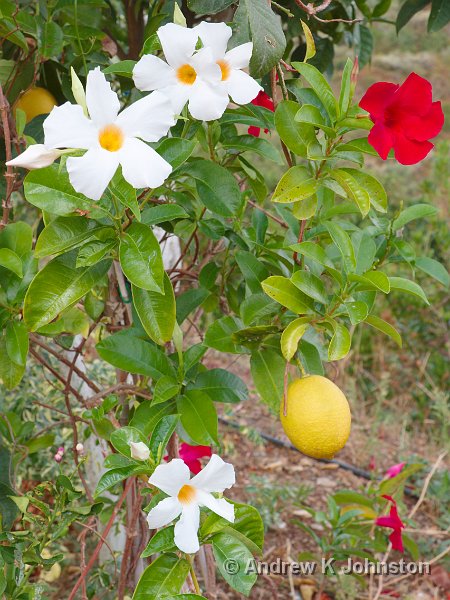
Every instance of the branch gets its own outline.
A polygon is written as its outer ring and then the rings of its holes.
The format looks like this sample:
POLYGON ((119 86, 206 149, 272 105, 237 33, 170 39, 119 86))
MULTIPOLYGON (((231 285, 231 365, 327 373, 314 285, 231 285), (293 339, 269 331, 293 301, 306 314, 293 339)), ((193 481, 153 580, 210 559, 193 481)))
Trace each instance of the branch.
MULTIPOLYGON (((9 104, 4 95, 2 87, 0 83, 0 112, 4 138, 5 142, 5 148, 6 162, 12 159, 11 144, 11 136, 9 118, 9 104)), ((2 203, 3 211, 0 223, 0 231, 7 225, 9 218, 9 214, 11 206, 11 196, 14 188, 15 176, 14 170, 12 166, 7 166, 5 171, 6 187, 5 197, 2 203)))

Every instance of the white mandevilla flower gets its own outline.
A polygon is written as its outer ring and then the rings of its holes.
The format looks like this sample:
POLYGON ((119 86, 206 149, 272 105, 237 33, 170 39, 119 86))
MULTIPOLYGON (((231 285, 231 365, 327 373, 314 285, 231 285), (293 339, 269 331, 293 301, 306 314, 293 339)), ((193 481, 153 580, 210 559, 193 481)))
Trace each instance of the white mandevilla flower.
POLYGON ((211 23, 204 21, 194 28, 205 47, 211 50, 214 60, 221 70, 221 80, 217 85, 219 90, 228 98, 228 94, 236 104, 246 104, 252 101, 263 88, 248 74, 241 69, 248 68, 253 49, 253 42, 245 43, 227 51, 227 46, 232 34, 232 29, 224 23, 211 23))
MULTIPOLYGON (((61 148, 84 149, 88 151, 81 157, 68 157, 67 168, 70 180, 75 190, 94 200, 99 200, 120 164, 124 178, 135 188, 157 187, 163 183, 172 170, 172 166, 144 142, 155 142, 162 138, 175 123, 174 111, 164 95, 157 93, 149 95, 137 101, 119 113, 120 106, 118 97, 98 67, 88 73, 86 89, 86 102, 90 118, 85 117, 82 106, 67 103, 54 108, 43 124, 45 141, 41 148, 43 157, 48 156, 48 151, 61 148)), ((36 163, 37 157, 32 155, 36 163)), ((30 151, 32 146, 24 154, 30 151)))
POLYGON ((189 469, 182 459, 174 459, 166 464, 158 465, 148 482, 157 487, 169 496, 157 504, 148 514, 147 521, 151 529, 162 527, 168 524, 180 515, 181 516, 174 528, 174 540, 177 547, 185 553, 196 553, 199 549, 198 531, 200 516, 200 507, 205 507, 222 517, 230 522, 234 522, 234 506, 223 498, 219 499, 213 496, 213 492, 221 493, 235 484, 235 473, 233 465, 226 463, 217 455, 213 454, 205 468, 191 479, 189 469))
POLYGON ((144 461, 148 459, 150 455, 150 451, 147 445, 143 442, 130 442, 130 446, 131 456, 134 459, 144 461))
POLYGON ((158 29, 157 33, 167 62, 153 55, 144 55, 135 66, 133 72, 133 78, 137 88, 144 91, 160 90, 164 92, 171 101, 175 111, 179 113, 188 101, 189 111, 194 118, 207 121, 220 118, 228 105, 228 96, 221 91, 218 85, 223 77, 220 67, 217 63, 210 48, 204 48, 195 53, 196 46, 198 39, 198 34, 195 29, 189 29, 173 23, 168 23, 158 29))

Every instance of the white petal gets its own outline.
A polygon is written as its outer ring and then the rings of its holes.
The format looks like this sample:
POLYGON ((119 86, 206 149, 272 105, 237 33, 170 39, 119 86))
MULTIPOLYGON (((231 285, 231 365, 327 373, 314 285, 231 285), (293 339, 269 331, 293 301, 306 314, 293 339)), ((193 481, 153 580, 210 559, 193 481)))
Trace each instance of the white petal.
POLYGON ((154 472, 149 479, 149 483, 171 496, 177 496, 181 487, 189 482, 190 477, 190 473, 189 469, 182 459, 173 459, 168 463, 157 466, 154 472))
POLYGON ((198 34, 205 47, 210 47, 216 60, 224 57, 227 48, 228 42, 232 34, 232 28, 222 22, 218 23, 211 23, 204 21, 194 28, 194 29, 198 34))
POLYGON ((200 78, 210 83, 216 84, 222 81, 222 73, 220 68, 216 61, 210 48, 202 48, 191 59, 190 63, 194 68, 200 78))
POLYGON ((49 148, 74 148, 87 149, 96 143, 97 139, 97 130, 93 123, 84 114, 81 106, 72 104, 68 102, 60 106, 54 107, 49 115, 45 120, 43 124, 45 139, 45 145, 49 148))
POLYGON ((258 94, 262 87, 249 75, 243 71, 237 70, 232 70, 228 79, 224 82, 228 92, 235 103, 240 104, 246 104, 252 101, 258 94))
POLYGON ((189 110, 191 114, 195 119, 208 121, 220 118, 223 114, 229 102, 227 90, 221 86, 213 86, 197 79, 191 90, 189 102, 189 110))
POLYGON ((198 501, 200 506, 204 506, 225 519, 232 523, 233 523, 235 519, 234 506, 224 498, 218 499, 214 497, 211 493, 198 490, 197 495, 198 501))
POLYGON ((70 157, 67 161, 67 169, 70 181, 75 190, 94 200, 99 200, 114 174, 119 164, 119 158, 118 153, 105 150, 98 148, 89 149, 82 157, 70 157))
POLYGON ((197 33, 193 30, 173 23, 168 23, 158 29, 157 33, 160 40, 163 51, 168 64, 175 68, 189 61, 190 58, 194 52, 198 37, 197 33))
POLYGON ((144 461, 148 459, 150 455, 150 451, 147 445, 143 442, 130 442, 130 451, 132 459, 140 460, 144 461))
POLYGON ((50 165, 58 158, 59 158, 64 151, 51 149, 46 148, 43 144, 35 144, 30 146, 22 153, 15 158, 5 163, 8 166, 21 167, 29 169, 43 168, 50 165))
POLYGON ((156 529, 164 526, 168 524, 181 514, 182 507, 178 500, 172 497, 169 497, 164 499, 151 509, 147 517, 147 522, 150 529, 156 529))
POLYGON ((117 118, 116 123, 124 132, 126 136, 141 138, 149 142, 156 142, 162 137, 167 134, 168 130, 175 124, 174 110, 164 94, 158 92, 154 92, 135 102, 121 112, 117 118))
POLYGON ((199 490, 207 492, 222 492, 226 489, 230 488, 235 482, 235 473, 233 465, 229 463, 225 463, 218 455, 213 454, 210 459, 210 460, 203 470, 192 478, 190 484, 199 490))
POLYGON ((183 505, 180 520, 175 524, 174 533, 174 541, 177 547, 183 552, 191 554, 197 552, 199 548, 198 532, 200 515, 200 510, 196 502, 188 505, 183 505))
POLYGON ((125 179, 135 188, 154 188, 160 186, 165 181, 172 171, 172 166, 154 150, 138 139, 130 137, 126 139, 123 146, 119 152, 120 156, 120 163, 122 166, 122 173, 125 179))
POLYGON ((88 73, 86 88, 86 101, 90 117, 98 127, 113 123, 116 118, 120 108, 120 103, 117 95, 113 90, 98 66, 88 73))
POLYGON ((227 52, 225 56, 225 60, 234 68, 240 69, 248 67, 252 54, 253 49, 253 45, 252 41, 247 43, 243 44, 236 47, 227 52))
POLYGON ((133 79, 137 88, 143 91, 150 91, 164 88, 177 82, 174 69, 161 59, 153 55, 144 55, 135 66, 133 70, 133 79))

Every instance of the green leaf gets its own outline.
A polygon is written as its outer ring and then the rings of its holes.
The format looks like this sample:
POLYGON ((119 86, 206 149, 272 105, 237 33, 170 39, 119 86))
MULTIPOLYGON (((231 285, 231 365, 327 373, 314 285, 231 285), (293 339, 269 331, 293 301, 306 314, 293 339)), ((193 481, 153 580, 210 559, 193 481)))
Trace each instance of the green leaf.
POLYGON ((142 222, 149 226, 156 225, 161 223, 178 219, 184 219, 188 217, 188 215, 182 207, 175 204, 165 204, 145 209, 142 214, 142 222))
POLYGON ((56 336, 62 333, 70 333, 76 335, 81 333, 84 337, 88 337, 90 323, 87 314, 83 311, 75 307, 72 307, 67 310, 57 319, 37 330, 40 335, 56 336))
POLYGON ((313 178, 307 169, 303 166, 297 165, 289 169, 282 177, 276 187, 272 200, 273 202, 282 203, 298 202, 312 196, 318 188, 320 183, 317 179, 313 178))
POLYGON ((309 84, 322 102, 332 122, 336 119, 337 113, 337 103, 330 85, 328 83, 322 73, 312 65, 306 63, 294 62, 291 64, 309 84))
MULTIPOLYGON (((142 558, 148 557, 153 554, 166 552, 175 550, 176 548, 174 541, 174 526, 172 525, 159 530, 153 536, 150 540, 145 549, 141 555, 142 558)), ((180 596, 171 596, 171 598, 180 598, 180 596)))
POLYGON ((176 319, 179 325, 189 316, 189 314, 196 309, 209 297, 210 293, 209 291, 203 288, 193 288, 179 295, 176 300, 176 319))
POLYGON ((354 249, 356 257, 356 273, 362 274, 371 270, 375 259, 377 248, 375 242, 371 236, 367 231, 356 230, 352 235, 351 239, 354 249))
POLYGON ((408 23, 415 14, 424 8, 431 3, 431 0, 406 0, 402 5, 398 13, 396 21, 396 25, 397 33, 408 23))
POLYGON ((126 77, 132 77, 133 70, 135 65, 136 65, 136 61, 132 60, 124 60, 112 64, 102 70, 104 74, 114 74, 126 77))
POLYGON ((368 305, 364 302, 360 301, 355 301, 351 302, 346 302, 345 307, 348 313, 352 324, 354 325, 359 323, 365 320, 368 315, 368 311, 369 309, 368 305))
POLYGON ((19 256, 13 251, 8 248, 0 248, 0 266, 6 268, 12 272, 20 278, 24 277, 23 276, 22 262, 19 256))
POLYGON ((387 208, 387 195, 383 185, 374 177, 358 169, 344 168, 339 170, 345 172, 348 174, 356 181, 358 185, 366 191, 369 197, 370 202, 377 211, 382 212, 386 212, 387 208))
POLYGON ((368 324, 387 335, 396 342, 396 343, 401 349, 402 345, 402 340, 400 335, 398 331, 390 324, 382 319, 378 317, 373 315, 369 315, 364 322, 368 324))
POLYGON ((141 215, 139 205, 137 198, 136 189, 124 179, 120 167, 111 180, 105 193, 109 197, 117 199, 121 204, 127 208, 129 208, 138 221, 141 221, 141 215))
POLYGON ((334 136, 334 130, 327 125, 321 113, 317 107, 313 105, 303 104, 298 111, 295 117, 296 122, 305 123, 321 129, 331 136, 334 136))
POLYGON ((192 154, 197 144, 197 140, 191 140, 173 137, 165 139, 157 146, 157 152, 172 166, 174 170, 183 164, 192 154))
POLYGON ((305 38, 306 50, 304 62, 308 62, 308 60, 316 55, 316 49, 315 44, 314 37, 310 29, 306 23, 302 19, 301 22, 305 38))
POLYGON ((351 274, 350 273, 348 277, 350 281, 354 281, 359 283, 356 289, 359 291, 364 290, 378 290, 386 294, 390 292, 390 288, 391 288, 388 276, 384 273, 380 271, 368 271, 368 272, 363 274, 363 275, 351 274))
POLYGON ((255 255, 250 252, 244 251, 238 251, 235 257, 240 270, 244 276, 247 285, 252 293, 256 293, 261 292, 261 282, 269 276, 269 271, 255 255))
MULTIPOLYGON (((76 263, 76 268, 92 266, 105 257, 118 243, 117 238, 113 238, 102 241, 96 239, 89 241, 82 246, 78 252, 76 263)), ((107 233, 111 230, 108 229, 103 230, 107 233)), ((99 232, 100 236, 104 232, 99 232)))
POLYGON ((140 578, 131 600, 159 600, 162 598, 175 595, 179 593, 190 569, 190 565, 188 561, 173 554, 163 554, 148 566, 143 573, 140 578))
POLYGON ((321 279, 312 273, 311 272, 298 270, 291 277, 291 282, 301 291, 308 296, 321 303, 326 304, 328 303, 328 296, 326 292, 325 287, 321 279))
POLYGON ((97 498, 106 491, 115 486, 129 477, 137 470, 138 470, 134 464, 129 466, 112 469, 105 472, 100 478, 98 482, 94 493, 94 497, 97 498))
POLYGON ((331 340, 328 351, 328 361, 334 361, 339 360, 346 356, 350 350, 351 344, 351 337, 350 333, 346 327, 339 323, 332 321, 332 325, 334 329, 334 333, 331 340))
POLYGON ((236 375, 230 372, 220 368, 216 368, 206 371, 200 372, 194 382, 188 386, 188 389, 197 389, 206 393, 212 401, 218 402, 235 403, 246 400, 248 396, 248 391, 244 382, 236 375))
POLYGON ((189 9, 198 14, 214 14, 223 10, 235 2, 235 0, 188 0, 187 2, 189 9))
POLYGON ((330 222, 326 222, 325 226, 333 241, 341 253, 346 270, 351 272, 356 266, 356 261, 353 247, 350 238, 344 229, 335 223, 330 222))
POLYGON ((299 341, 309 326, 310 319, 306 317, 303 317, 296 319, 289 324, 283 332, 281 339, 281 348, 283 355, 287 361, 290 361, 297 351, 299 341))
POLYGON ((173 414, 175 406, 174 402, 167 402, 163 404, 154 405, 151 401, 143 401, 137 408, 130 422, 130 426, 137 428, 147 437, 151 435, 157 425, 163 417, 173 414))
POLYGON ((283 31, 280 17, 274 13, 266 0, 240 0, 238 9, 235 14, 235 20, 238 24, 240 29, 246 29, 246 39, 241 41, 253 41, 253 51, 250 63, 250 72, 252 76, 257 78, 261 77, 270 71, 279 61, 282 57, 286 46, 286 40, 283 31))
POLYGON ((283 306, 295 313, 300 314, 309 312, 312 303, 310 299, 303 293, 288 279, 282 276, 271 276, 262 282, 262 288, 267 295, 283 306))
POLYGON ((225 139, 222 143, 223 148, 235 149, 240 152, 252 151, 267 159, 279 164, 283 163, 281 156, 279 152, 272 143, 265 139, 256 137, 251 135, 241 135, 239 136, 225 139))
POLYGON ((94 237, 98 232, 111 232, 112 237, 114 234, 114 230, 101 225, 95 221, 81 216, 74 217, 58 217, 47 225, 42 231, 37 241, 35 249, 35 257, 40 258, 52 255, 58 255, 70 249, 75 248, 87 240, 94 237))
POLYGON ((296 122, 295 117, 301 105, 296 102, 287 100, 279 103, 275 112, 275 124, 278 134, 289 150, 302 157, 306 157, 307 153, 307 146, 316 140, 316 138, 313 127, 307 124, 296 122))
POLYGON ((29 344, 28 331, 23 321, 10 321, 6 328, 6 349, 10 360, 20 366, 25 366, 28 352, 29 344))
POLYGON ((189 436, 196 444, 203 445, 219 444, 217 436, 217 415, 216 410, 212 401, 207 394, 200 390, 187 390, 185 394, 177 399, 177 410, 180 415, 181 424, 189 436))
POLYGON ((148 445, 145 435, 137 428, 126 426, 112 432, 110 439, 111 443, 117 451, 128 458, 131 458, 131 452, 130 443, 132 442, 137 443, 142 442, 148 445))
POLYGON ((119 369, 132 373, 144 375, 157 379, 164 375, 171 377, 176 378, 175 370, 168 358, 158 347, 149 342, 145 341, 138 337, 129 330, 124 330, 103 339, 97 344, 96 349, 100 357, 119 369))
POLYGON ((174 431, 179 419, 179 414, 174 415, 165 415, 158 422, 152 432, 150 443, 149 445, 151 453, 157 463, 161 460, 163 453, 174 431))
POLYGON ((188 163, 185 173, 196 180, 197 189, 201 202, 212 212, 225 217, 229 217, 235 215, 240 209, 242 202, 240 190, 236 180, 228 170, 217 164, 207 160, 198 159, 188 163))
POLYGON ((231 316, 227 316, 215 321, 208 329, 205 336, 204 343, 207 347, 215 348, 221 352, 224 352, 240 354, 246 351, 245 348, 234 343, 232 335, 242 328, 242 323, 237 319, 231 316))
POLYGON ((172 285, 168 275, 164 272, 164 295, 157 292, 141 289, 133 285, 132 288, 133 301, 140 320, 146 332, 153 341, 158 344, 163 345, 171 340, 175 326, 176 316, 175 298, 172 285))
POLYGON ((217 533, 212 539, 212 544, 217 566, 221 574, 230 586, 238 592, 248 596, 257 579, 257 573, 248 573, 248 566, 252 560, 252 554, 244 544, 229 533, 217 533), (236 565, 231 574, 226 566, 230 564, 236 565))
POLYGON ((333 169, 329 174, 334 180, 338 182, 345 191, 347 195, 358 207, 363 217, 366 216, 370 208, 370 200, 369 195, 365 188, 361 185, 351 172, 356 170, 350 169, 333 169))
POLYGON ((157 380, 154 390, 153 397, 153 405, 168 401, 169 400, 177 395, 180 389, 180 385, 177 381, 170 377, 164 376, 157 380))
POLYGON ((23 257, 23 255, 28 253, 32 250, 33 236, 33 230, 27 223, 20 221, 8 224, 7 226, 0 231, 0 248, 8 248, 16 253, 18 256, 23 257))
POLYGON ((283 393, 283 386, 285 366, 285 362, 278 352, 269 348, 263 348, 253 352, 251 358, 251 372, 255 386, 262 400, 277 413, 283 393))
POLYGON ((444 27, 449 23, 450 19, 450 6, 447 0, 432 0, 432 4, 428 22, 428 32, 434 32, 438 31, 444 27))
POLYGON ((306 257, 314 260, 323 266, 333 268, 334 266, 333 264, 326 254, 322 247, 317 244, 313 242, 306 241, 299 243, 293 244, 289 246, 290 249, 306 257))
POLYGON ((13 389, 21 380, 25 371, 25 366, 12 361, 7 351, 6 338, 5 336, 0 336, 0 379, 5 387, 8 389, 13 389))
POLYGON ((366 25, 358 24, 359 40, 357 44, 358 52, 358 57, 360 69, 362 69, 366 64, 370 63, 372 55, 373 47, 373 36, 371 30, 366 25))
POLYGON ((64 38, 63 31, 59 25, 53 21, 47 21, 42 28, 41 43, 41 49, 40 47, 41 55, 45 58, 49 58, 58 57, 61 52, 62 52, 64 44, 64 38))
POLYGON ((165 287, 164 280, 164 266, 160 246, 158 241, 150 227, 142 223, 134 223, 128 227, 120 242, 119 254, 121 266, 125 275, 133 285, 144 290, 162 293, 165 287))
POLYGON ((34 331, 47 324, 57 317, 64 310, 79 300, 95 286, 100 278, 106 274, 111 264, 110 260, 105 260, 90 267, 75 269, 75 255, 66 255, 54 259, 50 262, 35 276, 28 289, 24 302, 24 320, 30 330, 34 331))
POLYGON ((434 216, 437 212, 437 208, 431 205, 427 204, 417 204, 403 210, 398 217, 394 220, 393 225, 393 230, 394 232, 400 229, 410 222, 417 219, 424 218, 430 216, 434 216))
POLYGON ((408 293, 417 297, 424 301, 428 305, 430 304, 422 288, 416 283, 407 279, 400 277, 389 277, 390 285, 392 290, 399 290, 408 293))
POLYGON ((339 100, 339 114, 345 116, 347 113, 351 100, 351 75, 353 67, 352 59, 348 58, 344 67, 341 80, 341 86, 339 100))
POLYGON ((449 287, 450 283, 450 279, 449 274, 446 268, 439 262, 431 258, 425 257, 421 257, 415 260, 415 266, 441 283, 444 287, 449 287))

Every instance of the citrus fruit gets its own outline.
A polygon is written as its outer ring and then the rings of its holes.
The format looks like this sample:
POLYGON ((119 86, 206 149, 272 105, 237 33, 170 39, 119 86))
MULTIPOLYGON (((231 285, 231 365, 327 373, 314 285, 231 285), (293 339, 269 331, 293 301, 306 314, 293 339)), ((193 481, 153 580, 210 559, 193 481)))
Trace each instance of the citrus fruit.
POLYGON ((37 116, 43 114, 47 114, 57 105, 56 100, 50 92, 44 88, 38 87, 32 87, 21 95, 15 104, 14 109, 18 108, 22 110, 26 113, 26 121, 27 123, 37 116))
POLYGON ((287 436, 293 445, 304 454, 316 458, 322 458, 331 459, 337 452, 343 448, 349 437, 351 425, 351 416, 349 404, 343 392, 331 381, 324 377, 315 374, 294 380, 288 387, 287 396, 287 414, 284 416, 284 401, 281 402, 280 416, 282 425, 287 436))

